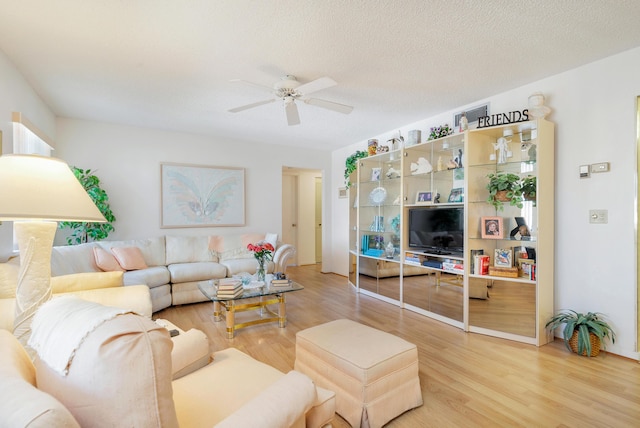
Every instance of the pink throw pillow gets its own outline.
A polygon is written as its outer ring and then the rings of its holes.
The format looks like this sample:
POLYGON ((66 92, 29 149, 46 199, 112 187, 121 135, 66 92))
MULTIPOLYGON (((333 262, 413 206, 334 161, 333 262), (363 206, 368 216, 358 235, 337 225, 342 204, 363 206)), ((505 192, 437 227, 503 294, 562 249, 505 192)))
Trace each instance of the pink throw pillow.
POLYGON ((103 271, 107 272, 114 271, 122 271, 124 270, 120 265, 116 259, 113 254, 102 248, 94 247, 93 250, 96 265, 103 271))
POLYGON ((111 250, 120 266, 125 270, 135 270, 144 269, 148 267, 145 261, 141 251, 138 247, 112 247, 111 250))

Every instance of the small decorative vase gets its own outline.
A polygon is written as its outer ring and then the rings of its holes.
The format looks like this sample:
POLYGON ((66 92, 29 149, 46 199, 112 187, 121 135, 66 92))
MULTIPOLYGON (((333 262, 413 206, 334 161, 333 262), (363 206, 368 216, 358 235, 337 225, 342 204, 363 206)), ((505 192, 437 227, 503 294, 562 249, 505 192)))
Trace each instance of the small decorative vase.
POLYGON ((265 264, 266 260, 262 259, 258 259, 258 263, 259 265, 256 273, 256 277, 257 281, 265 281, 266 272, 265 268, 265 264))
POLYGON ((386 245, 385 250, 385 252, 386 258, 391 259, 394 257, 395 253, 395 248, 392 242, 391 241, 386 245))

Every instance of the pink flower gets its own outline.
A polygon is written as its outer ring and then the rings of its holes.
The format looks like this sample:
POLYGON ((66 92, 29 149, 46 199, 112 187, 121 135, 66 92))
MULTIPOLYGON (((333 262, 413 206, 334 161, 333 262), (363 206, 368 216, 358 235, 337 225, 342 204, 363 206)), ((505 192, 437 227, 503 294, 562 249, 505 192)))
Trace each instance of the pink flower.
POLYGON ((247 247, 248 250, 254 253, 254 257, 261 262, 267 261, 272 259, 272 254, 275 250, 272 244, 260 242, 256 245, 252 244, 248 244, 247 247))

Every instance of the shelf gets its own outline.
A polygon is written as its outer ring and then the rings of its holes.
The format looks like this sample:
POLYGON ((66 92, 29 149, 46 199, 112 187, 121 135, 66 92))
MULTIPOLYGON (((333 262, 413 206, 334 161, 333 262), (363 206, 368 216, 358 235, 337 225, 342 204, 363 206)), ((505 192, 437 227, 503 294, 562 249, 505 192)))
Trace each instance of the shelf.
POLYGON ((483 279, 497 281, 502 281, 522 283, 527 284, 536 285, 536 280, 533 281, 523 277, 517 277, 515 278, 487 275, 467 274, 471 278, 483 279))
MULTIPOLYGON (((419 308, 433 318, 453 322, 466 331, 478 331, 499 337, 509 334, 518 334, 518 340, 540 346, 554 339, 544 327, 545 319, 553 312, 554 272, 555 128, 553 123, 541 119, 526 122, 475 129, 412 145, 394 152, 379 154, 358 160, 357 183, 350 192, 350 225, 356 228, 349 231, 350 261, 354 267, 355 275, 350 271, 349 278, 359 291, 398 305, 404 308, 419 308), (464 239, 454 245, 465 247, 462 255, 442 254, 409 248, 409 215, 412 210, 434 210, 461 207, 464 211, 464 239), (537 176, 537 202, 523 201, 522 209, 505 203, 500 211, 488 202, 487 175, 499 172, 513 173, 520 177, 537 176), (526 246, 532 261, 535 248, 536 278, 496 276, 502 272, 492 270, 493 275, 473 275, 471 250, 481 250, 489 256, 492 266, 495 249, 510 249, 517 266, 524 263, 516 257, 526 246), (481 238, 481 217, 503 217, 503 239, 481 238), (378 235, 385 245, 390 242, 396 247, 396 255, 388 260, 382 252, 363 254, 360 249, 370 247, 378 235), (456 292, 438 287, 440 274, 455 275, 465 292, 456 292), (523 217, 532 234, 531 239, 523 240, 519 234, 512 238, 510 233, 516 225, 515 217, 523 217), (512 153, 505 163, 498 164, 495 158, 501 156, 495 147, 501 137, 509 139, 507 150, 512 153), (463 188, 464 194, 462 202, 448 202, 452 189, 463 188), (428 166, 419 159, 423 158, 432 166, 428 173, 411 174, 411 166, 428 166), (440 203, 416 202, 419 193, 431 193, 432 200, 438 194, 440 203), (464 169, 447 169, 447 163, 461 158, 464 169), (399 175, 392 178, 385 176, 391 167, 399 175), (381 226, 385 231, 369 230, 372 225, 381 226), (391 218, 398 229, 392 230, 390 223, 391 218), (373 190, 381 186, 386 192, 373 190), (450 263, 445 269, 441 263, 450 263)), ((413 232, 431 239, 443 230, 426 227, 413 232)))

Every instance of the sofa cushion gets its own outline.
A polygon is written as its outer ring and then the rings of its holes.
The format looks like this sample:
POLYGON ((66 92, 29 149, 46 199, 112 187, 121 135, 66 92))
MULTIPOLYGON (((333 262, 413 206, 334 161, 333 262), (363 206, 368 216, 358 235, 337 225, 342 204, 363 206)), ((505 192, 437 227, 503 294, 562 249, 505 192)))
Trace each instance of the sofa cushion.
POLYGON ((214 251, 220 261, 241 258, 253 258, 253 254, 247 249, 247 244, 252 243, 252 241, 255 237, 260 236, 264 237, 264 235, 248 234, 243 235, 215 236, 210 236, 209 241, 209 248, 214 251))
POLYGON ((139 239, 120 241, 99 241, 95 244, 107 250, 111 250, 114 247, 135 247, 139 248, 143 255, 145 261, 148 266, 162 266, 166 265, 165 252, 165 237, 157 237, 155 238, 139 239))
MULTIPOLYGON (((66 376, 59 374, 36 357, 36 370, 37 384, 42 391, 48 392, 64 404, 82 426, 95 426, 97 420, 102 426, 125 426, 138 427, 153 426, 178 427, 172 396, 171 374, 171 356, 172 342, 167 331, 149 319, 133 314, 124 314, 103 322, 93 330, 89 332, 76 350, 66 376)), ((71 308, 65 311, 48 311, 49 322, 54 323, 60 318, 68 316, 75 309, 71 308)), ((37 334, 38 325, 46 324, 47 320, 42 319, 34 328, 33 335, 37 334)), ((55 299, 48 303, 50 305, 61 299, 55 299)))
POLYGON ((57 427, 80 427, 69 411, 57 400, 52 396, 37 389, 35 369, 25 350, 11 333, 5 330, 0 330, 0 380, 0 413, 2 420, 1 425, 8 427, 27 427, 34 428, 57 427))
MULTIPOLYGON (((258 395, 268 386, 285 375, 273 367, 258 361, 235 348, 228 348, 214 353, 214 361, 196 372, 174 380, 173 384, 175 408, 181 426, 187 426, 191 427, 204 426, 211 427, 237 410, 245 403, 258 395), (215 405, 212 405, 211 395, 201 393, 209 389, 214 385, 218 386, 226 393, 216 394, 215 405), (224 385, 233 385, 233 388, 224 389, 224 385)), ((281 407, 285 404, 280 402, 277 397, 272 397, 277 407, 281 407)))
POLYGON ((221 428, 253 427, 272 428, 289 427, 298 425, 305 426, 304 418, 306 413, 316 401, 316 389, 311 379, 300 372, 291 371, 270 385, 257 396, 245 403, 242 407, 215 426, 221 428), (284 405, 274 406, 273 401, 275 396, 284 405))
POLYGON ((51 272, 52 276, 57 276, 83 272, 100 272, 101 270, 95 263, 95 258, 93 252, 93 247, 97 245, 94 241, 90 243, 67 246, 56 246, 52 248, 51 261, 51 272))
POLYGON ((136 270, 124 272, 124 286, 143 284, 151 288, 152 288, 168 284, 170 281, 170 274, 166 266, 155 266, 144 269, 136 270))
POLYGON ((145 269, 148 267, 144 259, 144 257, 141 251, 138 247, 112 247, 111 250, 115 258, 120 266, 125 270, 136 270, 145 269))
POLYGON ((274 248, 277 248, 277 244, 278 234, 276 233, 267 233, 264 237, 264 241, 271 244, 274 248))
POLYGON ((218 260, 215 251, 210 250, 209 245, 209 236, 166 236, 166 264, 169 265, 178 263, 201 262, 217 262, 218 260))
POLYGON ((80 291, 81 290, 119 287, 123 286, 123 271, 114 271, 112 272, 89 272, 72 274, 52 277, 51 282, 52 293, 64 293, 80 291))
MULTIPOLYGON (((220 262, 227 268, 227 276, 236 275, 243 272, 253 273, 257 272, 258 264, 256 260, 253 256, 252 258, 240 259, 231 259, 220 262)), ((266 265, 266 273, 272 273, 275 266, 273 262, 269 261, 266 265)))
POLYGON ((193 262, 191 263, 185 263, 171 264, 167 267, 170 273, 172 283, 177 283, 207 280, 226 277, 227 267, 216 262, 193 262))
POLYGON ((122 271, 124 270, 120 265, 112 253, 102 248, 98 247, 94 247, 93 249, 95 261, 96 265, 103 271, 122 271))

